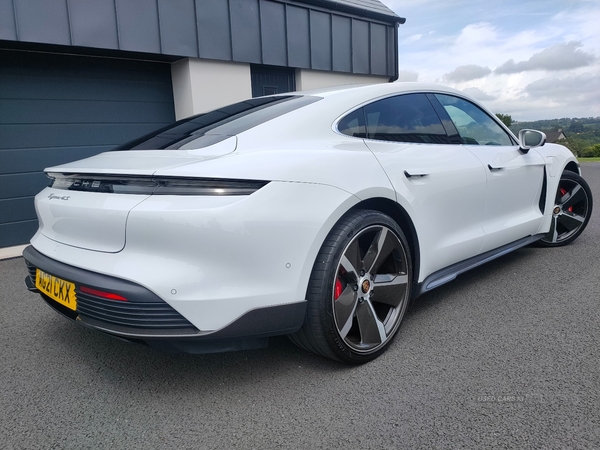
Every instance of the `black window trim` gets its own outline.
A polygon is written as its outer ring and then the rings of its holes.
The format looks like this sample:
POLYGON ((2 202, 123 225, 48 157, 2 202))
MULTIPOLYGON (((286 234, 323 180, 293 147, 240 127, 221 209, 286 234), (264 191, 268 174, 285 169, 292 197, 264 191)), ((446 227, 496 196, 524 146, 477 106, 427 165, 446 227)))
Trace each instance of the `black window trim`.
MULTIPOLYGON (((334 132, 342 136, 357 139, 365 139, 371 141, 392 143, 394 142, 398 144, 403 142, 376 139, 368 137, 367 124, 367 120, 364 108, 371 104, 391 98, 400 96, 417 94, 424 95, 427 100, 432 104, 432 107, 444 129, 446 133, 445 137, 450 140, 453 138, 450 136, 442 118, 439 113, 434 104, 429 97, 429 94, 433 94, 436 92, 424 91, 406 91, 408 92, 395 93, 368 100, 344 113, 334 121, 333 128, 334 132), (360 109, 362 109, 363 113, 363 119, 365 126, 365 133, 366 137, 359 137, 353 136, 343 133, 339 130, 339 123, 345 118, 360 109)), ((404 143, 415 145, 432 145, 432 143, 422 142, 406 142, 404 143)), ((444 144, 435 144, 438 145, 456 145, 452 142, 449 142, 444 144)), ((444 136, 443 133, 437 136, 444 136)), ((454 125, 450 119, 453 128, 454 125)), ((458 136, 458 132, 456 129, 456 133, 458 136)), ((457 142, 458 145, 461 142, 457 142)))
MULTIPOLYGON (((466 97, 459 95, 455 93, 439 92, 431 92, 432 96, 439 105, 443 111, 445 115, 449 118, 454 128, 456 129, 446 110, 436 97, 436 95, 444 95, 458 98, 467 102, 477 108, 486 115, 499 125, 502 130, 506 133, 512 143, 513 146, 519 146, 518 141, 513 134, 495 114, 492 114, 485 109, 481 106, 475 103, 470 99, 466 97)), ((461 145, 475 145, 471 144, 464 143, 461 145)))
MULTIPOLYGON (((366 128, 366 117, 364 117, 365 129, 365 134, 368 137, 358 137, 352 136, 342 133, 339 129, 339 123, 347 116, 362 108, 364 113, 364 107, 375 102, 398 96, 412 94, 424 94, 432 105, 446 132, 446 136, 449 140, 449 144, 438 144, 441 145, 469 145, 462 142, 460 135, 453 122, 443 106, 435 96, 442 95, 454 96, 470 103, 478 108, 500 126, 503 131, 507 134, 514 146, 519 146, 518 141, 511 131, 495 116, 468 98, 453 92, 439 91, 409 91, 401 93, 395 93, 368 100, 346 112, 341 115, 334 121, 333 128, 334 132, 345 137, 357 139, 365 139, 380 142, 394 142, 392 141, 380 140, 369 138, 366 128)), ((415 145, 432 145, 428 143, 409 143, 415 145)))

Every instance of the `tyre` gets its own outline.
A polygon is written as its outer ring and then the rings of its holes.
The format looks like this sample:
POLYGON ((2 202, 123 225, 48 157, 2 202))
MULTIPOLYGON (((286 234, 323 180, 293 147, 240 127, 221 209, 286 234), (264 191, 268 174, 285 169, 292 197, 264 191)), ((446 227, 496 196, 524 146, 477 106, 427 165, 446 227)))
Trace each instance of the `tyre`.
POLYGON ((349 364, 361 364, 372 360, 386 350, 398 330, 409 302, 412 276, 412 265, 410 251, 405 235, 395 221, 381 212, 370 210, 356 210, 345 215, 334 227, 321 247, 312 271, 307 291, 307 311, 303 327, 289 338, 306 350, 349 364))
POLYGON ((555 202, 550 230, 547 235, 537 242, 539 245, 547 247, 554 247, 568 244, 575 240, 585 229, 591 216, 593 203, 591 191, 586 181, 580 176, 573 172, 565 171, 561 177, 556 195, 555 202))

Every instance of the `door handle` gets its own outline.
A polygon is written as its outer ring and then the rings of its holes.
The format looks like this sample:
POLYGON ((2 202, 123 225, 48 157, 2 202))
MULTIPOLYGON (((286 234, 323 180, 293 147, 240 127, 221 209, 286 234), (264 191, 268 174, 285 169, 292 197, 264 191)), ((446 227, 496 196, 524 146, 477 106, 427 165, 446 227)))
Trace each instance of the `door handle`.
POLYGON ((429 174, 427 173, 409 173, 409 172, 405 170, 404 173, 407 178, 418 177, 422 178, 425 177, 429 176, 429 174))
POLYGON ((506 169, 503 167, 493 167, 489 164, 488 163, 488 167, 491 172, 500 171, 506 169))

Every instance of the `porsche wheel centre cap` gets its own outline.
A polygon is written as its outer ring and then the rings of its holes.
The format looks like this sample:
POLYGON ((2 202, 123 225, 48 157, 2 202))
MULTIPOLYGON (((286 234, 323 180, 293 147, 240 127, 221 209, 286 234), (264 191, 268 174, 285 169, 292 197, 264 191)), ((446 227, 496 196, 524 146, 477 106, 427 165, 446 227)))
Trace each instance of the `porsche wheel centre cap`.
POLYGON ((560 207, 556 206, 554 209, 554 214, 559 214, 560 212, 560 207))
POLYGON ((369 280, 367 279, 362 282, 362 289, 363 293, 368 293, 370 289, 371 285, 369 280))

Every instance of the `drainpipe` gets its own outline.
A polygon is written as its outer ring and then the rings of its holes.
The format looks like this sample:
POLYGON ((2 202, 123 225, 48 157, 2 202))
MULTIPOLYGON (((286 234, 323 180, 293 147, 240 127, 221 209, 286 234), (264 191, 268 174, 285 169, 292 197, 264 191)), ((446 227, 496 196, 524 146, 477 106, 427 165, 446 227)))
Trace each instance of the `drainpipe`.
MULTIPOLYGON (((400 52, 396 51, 395 55, 396 65, 395 63, 394 75, 389 79, 389 83, 397 81, 399 77, 399 53, 400 52)), ((399 20, 395 23, 394 32, 394 41, 398 46, 399 29, 399 25, 403 24, 407 21, 406 20, 405 18, 399 18, 399 20)))

